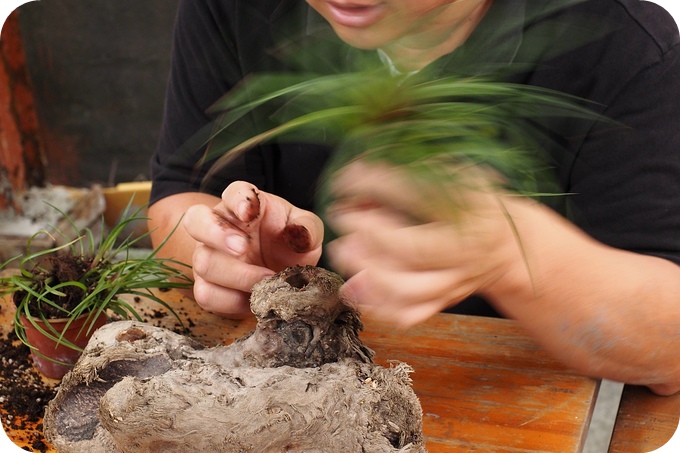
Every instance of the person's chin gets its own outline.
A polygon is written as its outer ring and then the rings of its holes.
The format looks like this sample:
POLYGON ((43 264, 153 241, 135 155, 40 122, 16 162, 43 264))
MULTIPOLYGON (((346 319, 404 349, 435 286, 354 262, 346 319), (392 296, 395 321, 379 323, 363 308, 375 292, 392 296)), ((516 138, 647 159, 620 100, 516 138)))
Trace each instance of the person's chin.
POLYGON ((363 34, 352 30, 348 31, 336 28, 334 29, 339 38, 349 45, 356 48, 366 50, 373 50, 382 47, 386 44, 387 40, 376 39, 375 35, 371 33, 363 34))

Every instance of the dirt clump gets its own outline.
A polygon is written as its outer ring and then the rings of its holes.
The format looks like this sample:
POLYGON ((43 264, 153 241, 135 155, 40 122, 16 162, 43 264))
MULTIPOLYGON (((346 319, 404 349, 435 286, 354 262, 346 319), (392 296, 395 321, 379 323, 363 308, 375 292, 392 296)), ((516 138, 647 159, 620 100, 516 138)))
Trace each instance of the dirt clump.
MULTIPOLYGON (((43 293, 48 286, 55 287, 62 283, 78 281, 87 285, 89 281, 82 279, 92 267, 93 257, 78 256, 71 253, 61 253, 54 255, 50 255, 43 259, 40 264, 34 267, 33 271, 36 275, 32 289, 39 293, 43 293)), ((60 287, 61 296, 52 295, 49 300, 60 308, 37 300, 31 300, 28 305, 31 313, 42 313, 46 318, 55 319, 68 317, 65 315, 75 309, 83 299, 85 292, 82 288, 74 285, 66 285, 60 287)), ((26 294, 24 291, 18 291, 12 294, 12 299, 17 308, 26 294)))
POLYGON ((19 341, 13 332, 5 336, 0 334, 0 402, 2 422, 6 432, 22 432, 22 441, 26 442, 35 451, 44 452, 48 450, 42 431, 42 420, 47 404, 56 394, 54 386, 49 383, 44 382, 41 376, 33 367, 29 348, 19 341))

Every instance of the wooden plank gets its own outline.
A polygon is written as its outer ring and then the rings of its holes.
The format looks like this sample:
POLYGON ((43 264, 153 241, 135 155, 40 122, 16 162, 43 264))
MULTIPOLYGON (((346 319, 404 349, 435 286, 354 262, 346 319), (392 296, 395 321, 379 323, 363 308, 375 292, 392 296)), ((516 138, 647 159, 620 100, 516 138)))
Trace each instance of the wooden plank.
POLYGON ((680 420, 680 393, 670 396, 660 396, 653 393, 646 387, 626 385, 623 391, 620 405, 617 415, 610 445, 609 453, 647 453, 658 449, 667 443, 678 428, 680 420))
MULTIPOLYGON (((405 332, 382 332, 383 326, 368 324, 362 339, 378 353, 377 362, 386 364, 386 359, 397 359, 409 363, 415 370, 413 377, 415 391, 421 400, 425 415, 425 433, 439 451, 467 451, 472 441, 480 451, 580 451, 585 434, 591 414, 589 407, 596 393, 596 384, 583 386, 583 377, 565 371, 564 367, 542 351, 511 321, 466 317, 459 317, 450 323, 447 315, 441 315, 421 327, 405 332)), ((428 449, 434 451, 428 440, 428 449)))
MULTIPOLYGON (((578 452, 582 450, 599 383, 567 369, 544 352, 513 321, 440 314, 421 325, 406 331, 398 331, 388 325, 367 321, 365 330, 361 336, 365 344, 376 351, 375 361, 388 367, 391 360, 408 362, 416 370, 412 375, 414 388, 421 401, 424 413, 424 431, 429 452, 493 451, 498 452, 578 452)), ((175 291, 162 294, 191 328, 191 335, 207 345, 227 344, 249 332, 254 326, 253 320, 233 321, 206 313, 189 300, 181 297, 175 291)), ((161 309, 141 302, 145 318, 152 324, 173 328, 179 327, 173 318, 162 313, 161 309)), ((10 438, 17 439, 26 433, 9 433, 10 438)), ((0 315, 5 317, 8 310, 3 307, 0 315)))

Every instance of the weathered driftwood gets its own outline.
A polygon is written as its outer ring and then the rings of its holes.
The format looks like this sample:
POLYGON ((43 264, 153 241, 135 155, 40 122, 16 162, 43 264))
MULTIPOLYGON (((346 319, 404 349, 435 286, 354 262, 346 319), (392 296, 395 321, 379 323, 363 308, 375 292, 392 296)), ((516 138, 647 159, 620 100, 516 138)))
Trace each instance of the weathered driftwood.
POLYGON ((258 320, 256 331, 230 345, 205 349, 187 337, 142 323, 126 321, 109 324, 96 332, 75 368, 63 380, 58 394, 48 407, 44 422, 46 438, 61 452, 258 452, 281 451, 312 452, 425 452, 422 434, 422 410, 410 384, 408 365, 400 363, 386 369, 371 362, 373 353, 357 337, 362 327, 357 311, 338 297, 342 280, 336 275, 315 267, 294 267, 262 282, 253 288, 251 307, 258 320))

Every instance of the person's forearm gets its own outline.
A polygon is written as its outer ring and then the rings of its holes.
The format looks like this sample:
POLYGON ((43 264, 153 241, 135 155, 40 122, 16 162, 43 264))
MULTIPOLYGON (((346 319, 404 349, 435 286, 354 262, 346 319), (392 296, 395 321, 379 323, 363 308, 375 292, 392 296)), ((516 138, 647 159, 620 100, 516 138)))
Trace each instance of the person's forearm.
POLYGON ((663 259, 614 249, 598 243, 546 208, 531 206, 510 200, 509 205, 525 257, 513 265, 510 272, 490 287, 487 295, 506 316, 518 320, 546 349, 566 363, 586 374, 634 384, 646 385, 659 393, 673 393, 680 390, 680 360, 676 359, 680 346, 680 266, 663 259))
MULTIPOLYGON (((148 226, 151 233, 152 244, 155 248, 164 241, 176 226, 178 226, 159 252, 158 256, 173 259, 187 264, 191 264, 196 241, 189 236, 183 227, 179 222, 188 208, 197 204, 203 204, 213 207, 221 200, 213 195, 192 192, 173 195, 158 201, 149 207, 149 217, 148 226)), ((187 290, 185 294, 192 296, 191 290, 187 290)))

